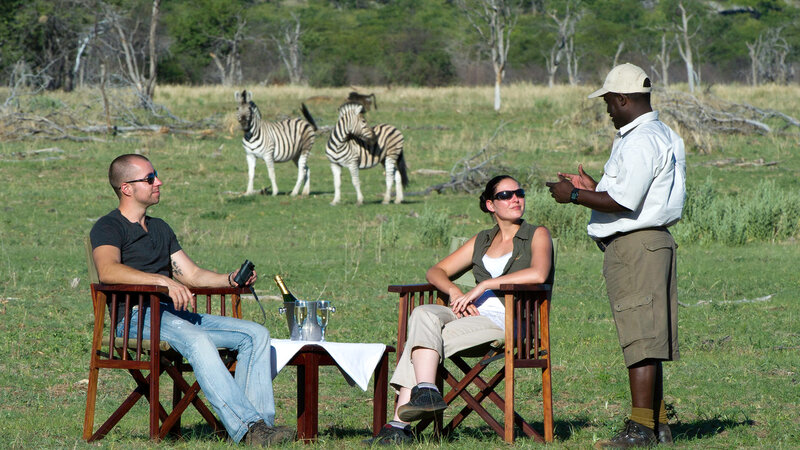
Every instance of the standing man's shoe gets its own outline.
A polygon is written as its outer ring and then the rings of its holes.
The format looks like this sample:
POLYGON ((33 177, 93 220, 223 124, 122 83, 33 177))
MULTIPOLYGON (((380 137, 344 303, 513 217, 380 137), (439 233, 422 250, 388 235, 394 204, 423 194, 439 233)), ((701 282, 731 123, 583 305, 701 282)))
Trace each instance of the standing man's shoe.
POLYGON ((609 440, 605 441, 599 441, 595 444, 595 448, 601 449, 612 448, 620 448, 649 447, 654 446, 658 443, 654 430, 632 420, 626 420, 626 424, 625 428, 609 440))
POLYGON ((411 392, 410 401, 398 408, 398 417, 404 422, 413 422, 431 416, 438 411, 444 410, 447 406, 443 399, 442 395, 435 389, 431 388, 421 388, 415 385, 411 392))
POLYGON ((672 445, 673 441, 671 430, 667 423, 658 423, 657 428, 657 436, 658 444, 665 445, 672 445))

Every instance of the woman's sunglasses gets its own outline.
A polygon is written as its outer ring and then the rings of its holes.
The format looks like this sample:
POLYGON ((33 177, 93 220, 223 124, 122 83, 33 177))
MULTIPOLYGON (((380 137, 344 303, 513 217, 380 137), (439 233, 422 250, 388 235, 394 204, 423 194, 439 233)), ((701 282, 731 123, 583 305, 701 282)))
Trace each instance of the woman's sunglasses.
POLYGON ((134 180, 126 181, 124 183, 145 182, 146 182, 151 185, 154 183, 156 177, 158 176, 157 171, 154 171, 143 178, 134 180))
POLYGON ((510 190, 502 191, 495 193, 494 198, 496 200, 509 200, 515 195, 520 199, 525 198, 525 193, 524 189, 520 189, 514 190, 510 190))

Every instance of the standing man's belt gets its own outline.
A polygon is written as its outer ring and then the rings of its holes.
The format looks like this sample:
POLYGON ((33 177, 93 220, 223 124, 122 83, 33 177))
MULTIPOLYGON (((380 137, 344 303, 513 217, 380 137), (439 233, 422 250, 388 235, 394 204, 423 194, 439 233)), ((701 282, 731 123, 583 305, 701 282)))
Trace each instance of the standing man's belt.
POLYGON ((642 231, 668 231, 666 227, 661 226, 659 227, 652 227, 635 230, 624 232, 619 232, 614 234, 607 237, 601 238, 595 241, 599 249, 604 253, 607 247, 616 239, 630 234, 642 231))

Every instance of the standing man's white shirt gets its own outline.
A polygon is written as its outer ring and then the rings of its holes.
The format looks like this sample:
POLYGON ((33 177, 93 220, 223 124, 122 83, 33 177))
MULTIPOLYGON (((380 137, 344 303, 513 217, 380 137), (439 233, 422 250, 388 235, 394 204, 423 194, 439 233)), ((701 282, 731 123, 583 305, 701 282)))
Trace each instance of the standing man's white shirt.
POLYGON ((654 111, 643 114, 630 123, 619 129, 614 141, 610 157, 604 168, 604 173, 595 190, 607 192, 611 198, 623 207, 628 208, 630 212, 604 213, 593 210, 587 229, 589 236, 596 240, 622 232, 627 232, 646 228, 672 225, 680 219, 684 202, 686 167, 684 142, 674 131, 658 119, 658 113, 654 111))

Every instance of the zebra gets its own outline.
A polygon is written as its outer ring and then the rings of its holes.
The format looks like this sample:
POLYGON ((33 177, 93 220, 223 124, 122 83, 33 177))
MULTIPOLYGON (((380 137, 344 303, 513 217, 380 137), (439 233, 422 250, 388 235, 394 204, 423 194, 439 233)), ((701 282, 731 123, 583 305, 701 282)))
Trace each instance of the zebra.
POLYGON ((386 190, 382 203, 387 205, 390 201, 393 180, 396 188, 395 204, 403 202, 403 186, 408 185, 407 169, 403 154, 403 137, 400 131, 392 125, 384 124, 369 127, 364 117, 365 109, 363 104, 348 102, 338 108, 339 118, 332 131, 326 147, 326 155, 330 161, 334 180, 334 198, 330 205, 336 205, 340 202, 341 167, 349 169, 359 205, 363 204, 363 196, 361 191, 358 170, 370 168, 380 163, 384 165, 386 177, 386 190))
POLYGON ((309 169, 307 163, 308 157, 316 136, 317 125, 304 104, 302 104, 302 113, 306 120, 296 118, 272 122, 264 121, 258 108, 252 100, 252 93, 245 90, 234 94, 238 106, 237 111, 237 119, 244 133, 242 143, 245 151, 248 168, 248 183, 245 195, 253 194, 254 175, 257 157, 263 158, 267 166, 273 196, 277 195, 278 189, 275 177, 274 163, 292 160, 298 168, 297 180, 290 196, 296 196, 304 182, 302 195, 308 195, 310 191, 309 182, 309 169))

